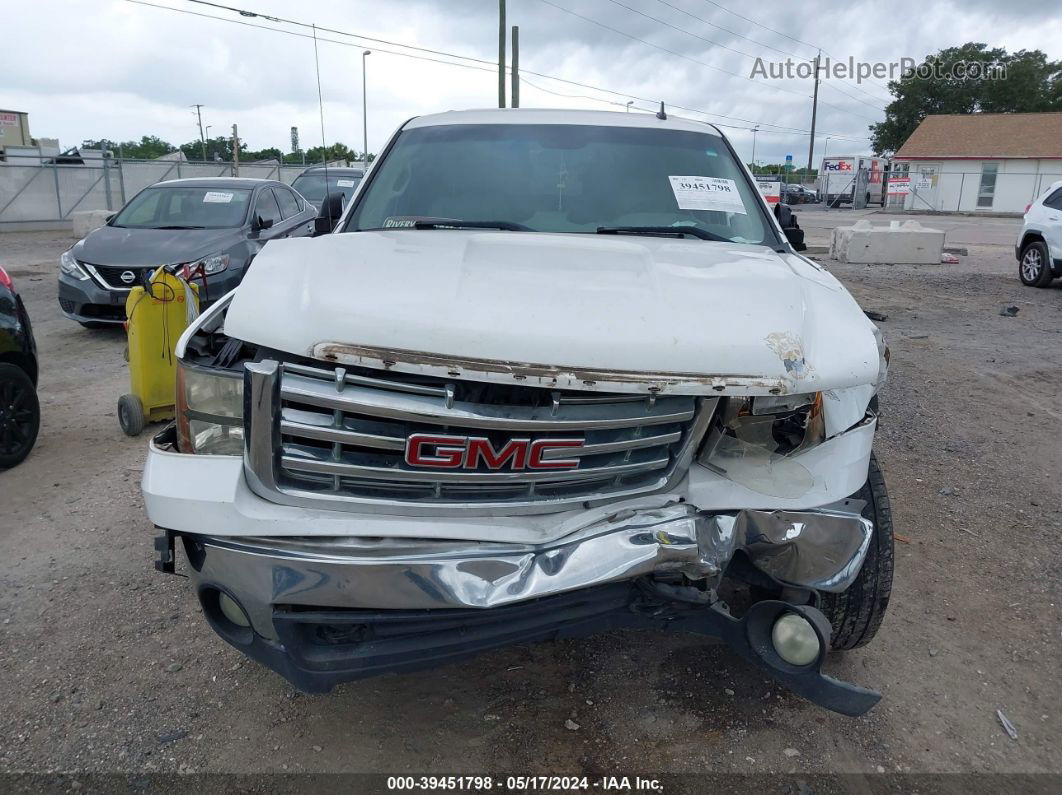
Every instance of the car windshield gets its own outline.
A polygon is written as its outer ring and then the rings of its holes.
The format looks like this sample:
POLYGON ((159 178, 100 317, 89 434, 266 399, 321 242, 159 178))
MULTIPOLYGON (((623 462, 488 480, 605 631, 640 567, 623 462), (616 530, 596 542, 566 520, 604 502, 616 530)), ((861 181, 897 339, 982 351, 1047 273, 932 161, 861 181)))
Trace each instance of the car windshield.
POLYGON ((345 201, 349 200, 360 182, 362 176, 346 174, 328 174, 327 184, 323 171, 310 174, 301 175, 292 183, 292 187, 309 201, 316 203, 321 202, 327 193, 342 193, 345 201))
POLYGON ((448 219, 470 222, 491 222, 543 232, 594 233, 604 228, 628 232, 633 228, 690 227, 700 230, 705 238, 751 243, 775 242, 759 197, 721 137, 708 132, 593 125, 477 124, 431 126, 403 131, 379 167, 343 231, 419 226, 448 219))
POLYGON ((220 187, 167 187, 157 186, 145 189, 130 201, 111 221, 111 226, 136 228, 161 229, 238 227, 243 223, 251 195, 251 189, 220 187))

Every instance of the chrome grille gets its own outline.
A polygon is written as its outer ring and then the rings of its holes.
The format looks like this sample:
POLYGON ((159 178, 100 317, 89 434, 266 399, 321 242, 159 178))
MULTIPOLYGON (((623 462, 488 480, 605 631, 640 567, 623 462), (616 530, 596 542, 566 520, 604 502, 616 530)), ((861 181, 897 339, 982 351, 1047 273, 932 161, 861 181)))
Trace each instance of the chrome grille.
POLYGON ((660 490, 683 473, 716 405, 716 398, 668 397, 551 391, 540 387, 502 386, 463 381, 445 382, 439 379, 404 380, 388 372, 370 376, 337 368, 331 370, 302 364, 268 361, 246 365, 247 469, 252 486, 265 497, 281 502, 355 510, 385 510, 459 508, 466 511, 529 512, 559 510, 573 503, 603 500, 660 490), (406 437, 419 433, 486 438, 497 451, 513 438, 536 440, 578 439, 584 444, 577 448, 546 450, 541 459, 578 459, 576 468, 548 470, 488 469, 480 459, 474 469, 415 468, 405 462, 406 437))

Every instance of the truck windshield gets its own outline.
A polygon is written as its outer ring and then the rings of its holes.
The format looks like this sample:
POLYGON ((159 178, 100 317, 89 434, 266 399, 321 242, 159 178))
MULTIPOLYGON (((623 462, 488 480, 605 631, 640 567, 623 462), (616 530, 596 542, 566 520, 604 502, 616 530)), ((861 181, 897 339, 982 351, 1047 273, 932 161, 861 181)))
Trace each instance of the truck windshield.
POLYGON ((249 189, 222 187, 149 187, 136 196, 111 220, 111 226, 152 229, 213 228, 239 227, 244 219, 251 193, 249 189))
POLYGON ((500 222, 541 232, 596 233, 600 228, 694 227, 710 234, 702 237, 748 243, 775 243, 759 198, 721 137, 707 132, 592 125, 474 124, 430 126, 403 131, 379 167, 343 231, 406 227, 448 219, 472 222, 500 222))

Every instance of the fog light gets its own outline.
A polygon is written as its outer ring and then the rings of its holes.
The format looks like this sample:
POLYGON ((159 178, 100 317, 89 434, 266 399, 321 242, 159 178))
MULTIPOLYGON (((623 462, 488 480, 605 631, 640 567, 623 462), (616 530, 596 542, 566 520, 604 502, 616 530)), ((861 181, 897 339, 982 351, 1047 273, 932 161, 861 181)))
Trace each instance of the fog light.
POLYGON ((803 616, 790 612, 784 614, 775 621, 772 631, 772 643, 779 656, 785 661, 796 666, 805 666, 815 661, 819 655, 821 647, 818 636, 810 623, 803 616))
POLYGON ((237 602, 225 593, 221 592, 218 598, 219 607, 223 615, 233 624, 240 627, 250 627, 250 621, 243 609, 237 602))

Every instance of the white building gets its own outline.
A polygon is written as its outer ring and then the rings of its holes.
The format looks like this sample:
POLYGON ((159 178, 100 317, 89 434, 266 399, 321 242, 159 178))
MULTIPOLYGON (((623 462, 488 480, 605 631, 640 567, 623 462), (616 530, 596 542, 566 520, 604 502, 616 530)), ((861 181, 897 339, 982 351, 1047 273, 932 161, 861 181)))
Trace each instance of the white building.
POLYGON ((953 211, 983 213, 1023 213, 1026 207, 1055 181, 1062 180, 1062 113, 975 113, 927 116, 894 156, 888 192, 888 206, 917 211, 953 211))

